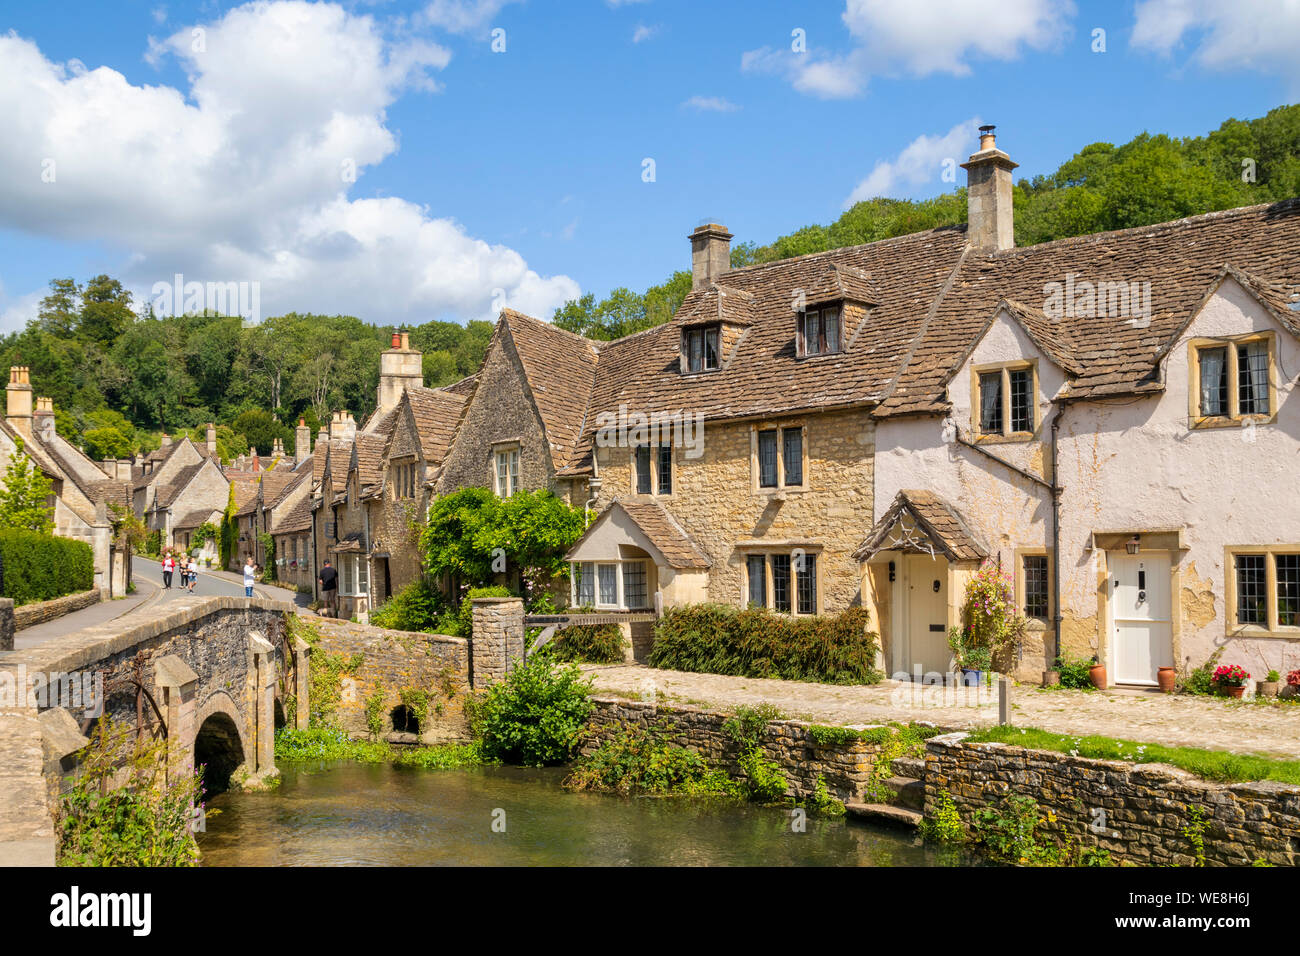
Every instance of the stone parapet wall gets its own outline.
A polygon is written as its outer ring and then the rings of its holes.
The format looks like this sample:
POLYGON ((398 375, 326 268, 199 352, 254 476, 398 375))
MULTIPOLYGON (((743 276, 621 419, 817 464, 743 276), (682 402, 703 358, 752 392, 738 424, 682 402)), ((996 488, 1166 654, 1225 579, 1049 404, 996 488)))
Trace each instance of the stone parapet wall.
MULTIPOLYGON (((813 725, 799 720, 776 720, 768 723, 758 739, 763 757, 778 764, 789 785, 788 794, 802 799, 814 794, 820 776, 828 793, 845 802, 862 802, 871 783, 876 760, 884 748, 879 744, 856 740, 846 744, 817 744, 809 733, 813 725)), ((738 746, 722 727, 731 718, 728 714, 689 707, 671 707, 617 698, 594 697, 588 731, 580 749, 584 757, 626 729, 659 727, 668 741, 699 753, 712 765, 722 766, 737 775, 738 746)))
POLYGON ((420 722, 420 740, 426 744, 470 738, 463 705, 470 687, 469 642, 463 638, 378 628, 344 621, 321 619, 310 622, 320 636, 312 654, 328 653, 350 657, 362 655, 360 666, 343 677, 337 716, 340 728, 351 735, 369 734, 365 703, 377 693, 381 696, 385 733, 392 732, 390 715, 402 702, 402 690, 428 693, 429 712, 416 715, 420 722))
POLYGON ((963 743, 964 734, 952 734, 927 741, 925 785, 927 815, 932 815, 943 793, 949 794, 966 822, 982 807, 998 807, 1009 794, 1031 796, 1045 813, 1041 831, 1063 842, 1066 838, 1107 850, 1115 861, 1157 866, 1195 864, 1195 849, 1184 829, 1193 821, 1192 808, 1201 807, 1208 826, 1203 835, 1205 860, 1208 865, 1246 866, 1260 858, 1277 866, 1300 864, 1300 787, 1270 781, 1232 784, 1211 783, 1172 766, 1091 759, 992 743, 963 743))
POLYGON ((15 630, 21 630, 62 617, 68 614, 96 604, 101 600, 102 593, 98 588, 69 595, 52 600, 19 606, 13 610, 15 630))

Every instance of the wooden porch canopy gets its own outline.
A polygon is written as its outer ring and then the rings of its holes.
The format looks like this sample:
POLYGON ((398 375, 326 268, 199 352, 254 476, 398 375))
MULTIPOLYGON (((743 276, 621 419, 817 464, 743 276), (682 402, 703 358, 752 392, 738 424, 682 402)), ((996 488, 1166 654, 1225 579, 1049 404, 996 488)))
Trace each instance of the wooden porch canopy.
POLYGON ((866 539, 852 554, 860 561, 868 561, 879 552, 893 550, 911 553, 941 554, 953 561, 980 561, 987 557, 989 552, 976 537, 958 511, 938 496, 923 490, 901 490, 888 510, 875 525, 866 539))

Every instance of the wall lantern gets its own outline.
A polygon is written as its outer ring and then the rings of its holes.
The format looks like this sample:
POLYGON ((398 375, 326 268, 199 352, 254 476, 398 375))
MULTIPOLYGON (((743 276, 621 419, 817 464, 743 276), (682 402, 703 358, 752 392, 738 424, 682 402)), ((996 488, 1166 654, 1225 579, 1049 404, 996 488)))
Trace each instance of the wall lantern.
POLYGON ((1140 534, 1136 534, 1126 542, 1126 549, 1128 554, 1133 555, 1139 553, 1140 545, 1140 534))
POLYGON ((937 579, 933 580, 933 590, 935 593, 939 593, 941 589, 941 581, 937 579))
POLYGON ((894 561, 890 561, 888 564, 888 578, 891 583, 896 580, 896 567, 894 561))

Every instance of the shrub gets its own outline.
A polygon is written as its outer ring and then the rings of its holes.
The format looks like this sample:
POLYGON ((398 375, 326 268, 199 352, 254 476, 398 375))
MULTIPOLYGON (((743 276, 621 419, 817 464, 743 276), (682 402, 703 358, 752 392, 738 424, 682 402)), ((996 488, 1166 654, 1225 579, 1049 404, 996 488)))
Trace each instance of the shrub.
POLYGON ((581 759, 565 782, 568 789, 612 792, 628 795, 643 793, 695 795, 706 794, 738 795, 739 788, 722 771, 710 769, 704 758, 692 750, 666 742, 658 728, 635 728, 627 728, 615 737, 605 741, 589 755, 581 759))
POLYGON ((834 616, 792 618, 757 608, 742 610, 728 605, 702 604, 670 609, 655 626, 655 644, 649 658, 650 666, 694 672, 843 684, 873 684, 883 677, 874 667, 878 645, 876 635, 868 631, 868 611, 855 607, 834 616))
POLYGON ((22 529, 2 529, 0 533, 0 559, 3 569, 3 596, 11 598, 19 605, 47 600, 91 589, 94 584, 93 551, 88 543, 22 529))
POLYGON ((1080 658, 1074 661, 1060 656, 1056 662, 1056 668, 1060 675, 1060 686, 1073 689, 1091 690, 1095 689, 1090 677, 1089 672, 1095 661, 1089 658, 1080 658))
POLYGON ((589 696, 590 682, 583 680, 577 665, 559 664, 546 655, 538 655, 519 665, 502 681, 492 686, 483 698, 472 707, 472 721, 486 758, 533 766, 566 762, 572 756, 592 708, 589 696))
POLYGON ((549 644, 550 652, 557 660, 590 663, 618 663, 623 661, 623 653, 626 643, 619 625, 611 623, 602 625, 577 625, 562 629, 555 634, 549 644))
POLYGON ((421 577, 390 597, 388 601, 373 611, 370 616, 370 622, 373 626, 398 630, 420 632, 429 632, 447 609, 445 601, 438 592, 430 588, 426 580, 421 577))

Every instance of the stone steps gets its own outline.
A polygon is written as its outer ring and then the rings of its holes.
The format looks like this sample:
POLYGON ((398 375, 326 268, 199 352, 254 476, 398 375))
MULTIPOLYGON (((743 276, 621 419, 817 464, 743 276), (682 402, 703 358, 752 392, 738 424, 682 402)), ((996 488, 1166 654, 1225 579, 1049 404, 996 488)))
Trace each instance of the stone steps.
POLYGON ((848 815, 873 822, 905 827, 916 829, 922 820, 922 813, 905 807, 889 804, 849 803, 845 805, 848 815))
POLYGON ((895 795, 891 799, 891 805, 902 807, 917 812, 924 810, 925 791, 924 782, 911 777, 895 776, 884 781, 885 786, 895 795))

